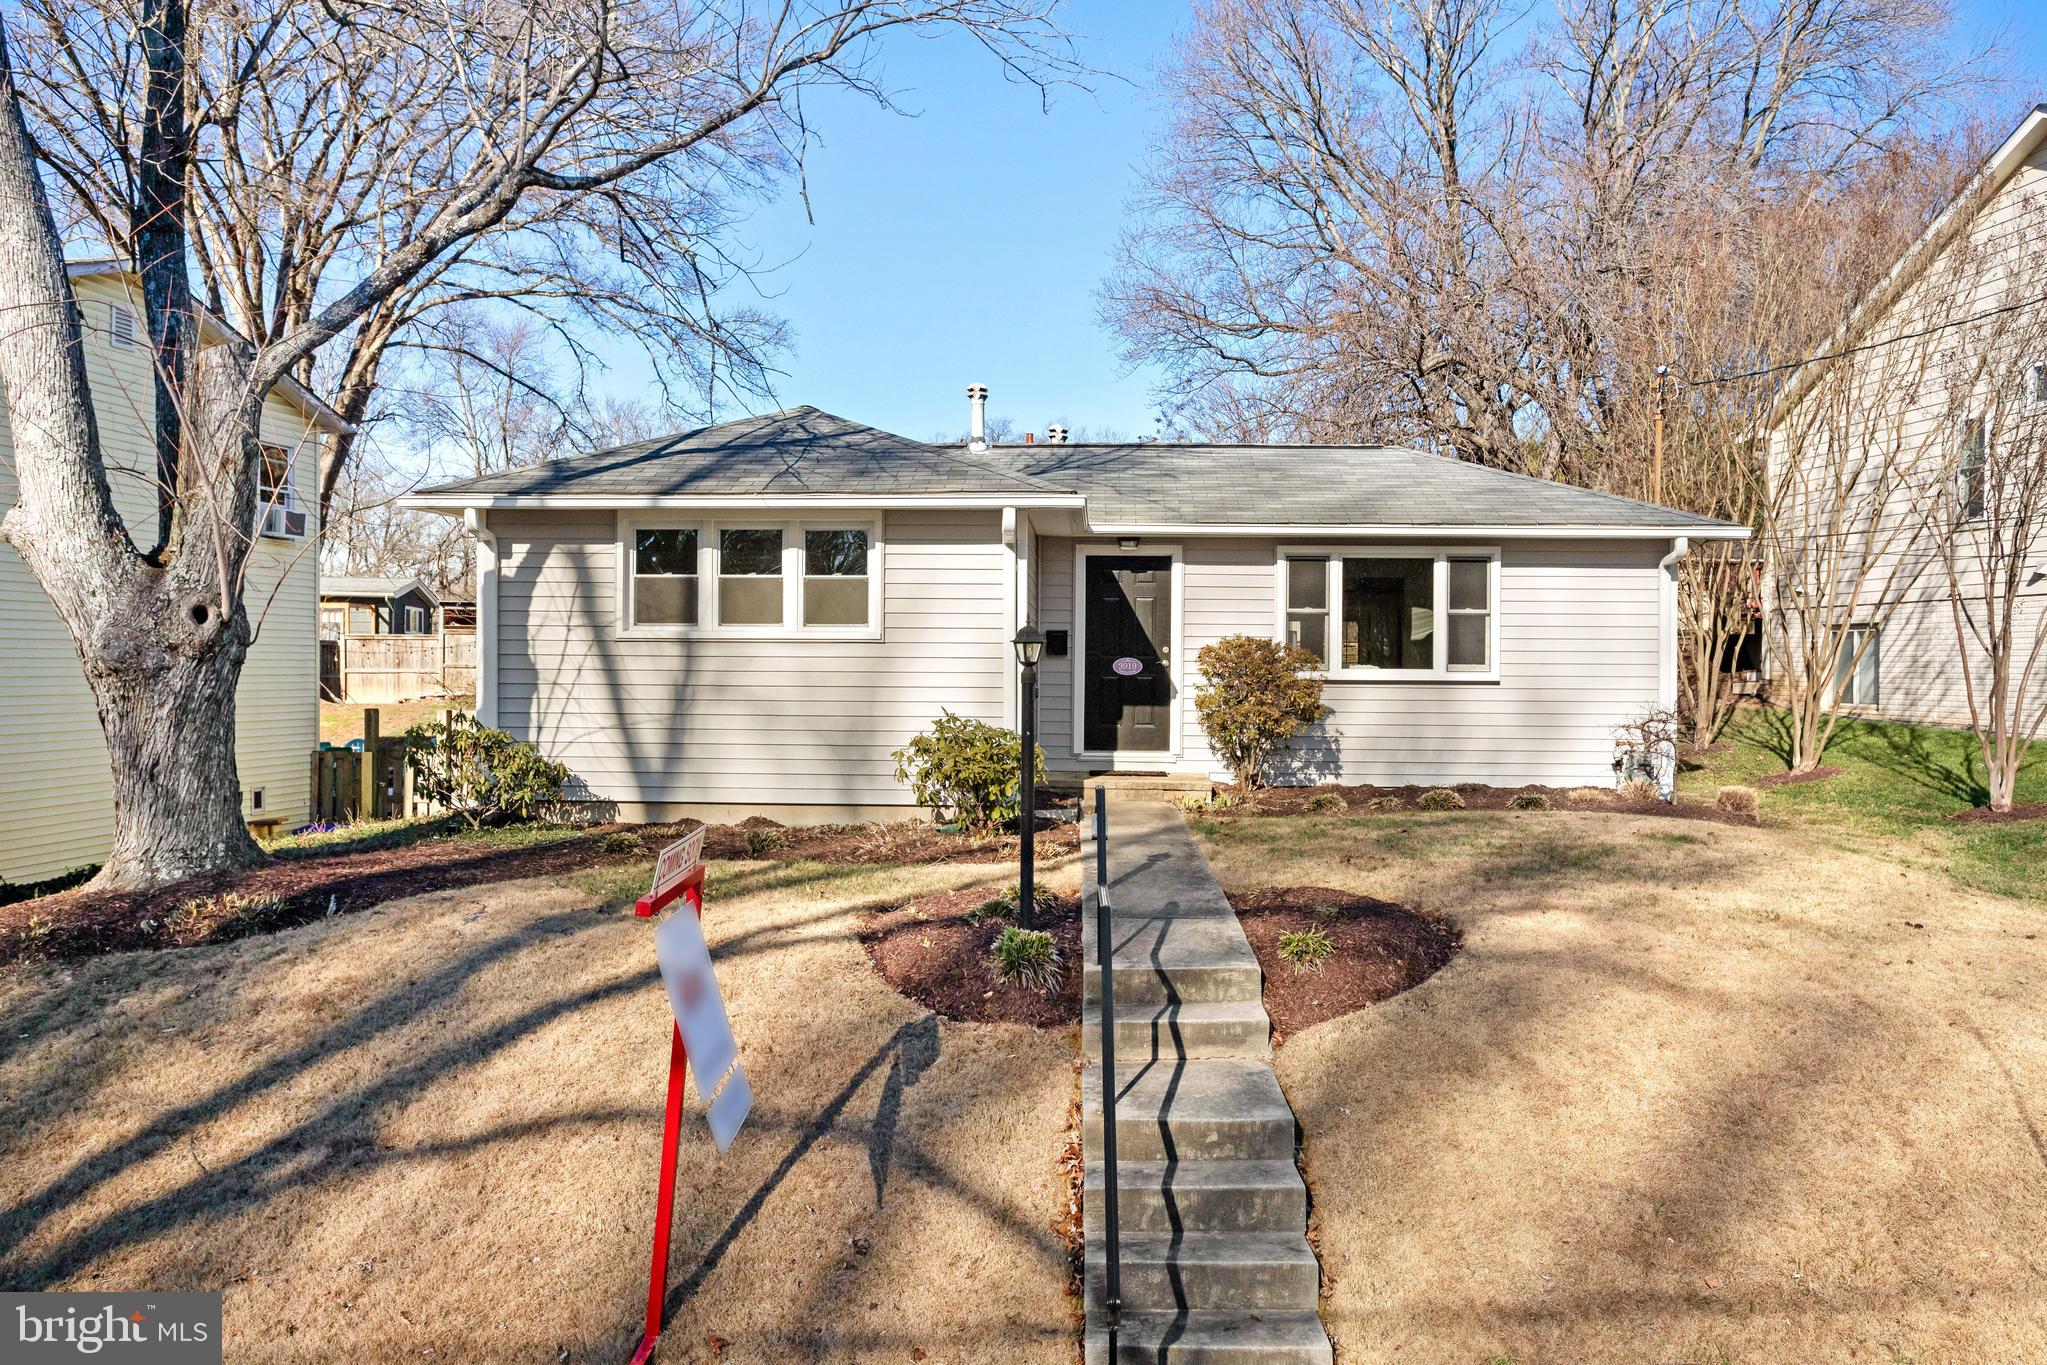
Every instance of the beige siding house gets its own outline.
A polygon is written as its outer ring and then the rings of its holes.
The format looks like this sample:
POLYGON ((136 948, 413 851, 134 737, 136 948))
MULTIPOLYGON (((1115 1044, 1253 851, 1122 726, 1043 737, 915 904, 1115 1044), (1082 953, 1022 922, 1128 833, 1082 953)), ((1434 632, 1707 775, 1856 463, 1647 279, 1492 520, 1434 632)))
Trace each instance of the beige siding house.
POLYGON ((1200 647, 1230 633, 1299 640, 1325 661, 1329 715, 1272 776, 1292 782, 1613 785, 1616 724, 1675 697, 1674 565, 1693 541, 1747 534, 1724 522, 1392 448, 920 443, 804 407, 431 490, 408 505, 464 518, 479 542, 480 713, 567 763, 590 795, 630 818, 763 813, 798 821, 901 812, 911 801, 889 754, 946 711, 1013 727, 1020 691, 1011 637, 1026 622, 1047 631, 1038 724, 1050 767, 1065 777, 1129 770, 1223 777, 1192 706, 1200 647))
MULTIPOLYGON (((2047 105, 2034 108, 1843 327, 1779 400, 1772 415, 1768 464, 1788 531, 1776 538, 1779 552, 1798 556, 1799 566, 1772 574, 1772 583, 1838 603, 1832 697, 1840 711, 1886 719, 1963 726, 1972 723, 1953 597, 1981 615, 1985 535, 1998 535, 1997 509, 1984 507, 1986 471, 2005 452, 2047 440, 2047 164, 2047 105), (1942 543, 1953 553, 1956 575, 1950 579, 1942 543)), ((2036 537, 2015 610, 2016 638, 2029 642, 2047 627, 2047 536, 2036 537)), ((1972 648, 1969 660, 1982 689, 1985 672, 1981 651, 1972 648)), ((1767 659, 1765 671, 1788 676, 1796 663, 1767 659)))
MULTIPOLYGON (((273 457, 266 468, 266 510, 252 562, 247 598, 256 636, 241 678, 237 717, 237 755, 245 809, 252 820, 302 823, 309 807, 309 755, 318 740, 315 513, 318 461, 325 437, 343 428, 338 415, 297 386, 272 394, 263 413, 262 436, 273 457)), ((0 882, 32 883, 99 862, 111 839, 112 817, 108 763, 97 715, 68 634, 18 554, 0 541, 0 882)), ((155 491, 151 440, 153 395, 138 283, 123 267, 81 262, 70 267, 85 326, 85 360, 116 504, 131 526, 153 526, 155 491)), ((4 407, 0 407, 0 516, 15 502, 12 439, 4 407)))

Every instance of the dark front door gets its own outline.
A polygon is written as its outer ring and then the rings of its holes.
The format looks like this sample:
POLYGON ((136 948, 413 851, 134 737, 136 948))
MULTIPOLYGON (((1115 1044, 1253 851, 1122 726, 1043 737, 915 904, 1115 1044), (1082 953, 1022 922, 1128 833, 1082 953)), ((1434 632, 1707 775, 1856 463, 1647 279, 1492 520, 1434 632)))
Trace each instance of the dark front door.
POLYGON ((1170 679, 1172 562, 1168 556, 1091 556, 1085 560, 1084 721, 1083 747, 1090 752, 1163 752, 1170 749, 1172 696, 1170 679))

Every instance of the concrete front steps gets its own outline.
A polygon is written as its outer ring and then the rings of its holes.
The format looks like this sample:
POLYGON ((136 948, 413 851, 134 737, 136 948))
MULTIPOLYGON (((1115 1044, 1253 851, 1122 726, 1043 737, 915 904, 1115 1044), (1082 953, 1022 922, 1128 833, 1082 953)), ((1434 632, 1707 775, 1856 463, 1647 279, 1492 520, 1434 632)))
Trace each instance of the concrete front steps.
MULTIPOLYGON (((1115 987, 1122 1318, 1113 1361, 1156 1365, 1329 1365, 1333 1351, 1316 1315, 1320 1270, 1305 1237, 1307 1193, 1295 1164, 1297 1125, 1268 1061, 1269 1035, 1256 959, 1177 812, 1161 802, 1135 801, 1112 791, 1109 798, 1115 987)), ((1088 1365, 1111 1365, 1105 1317, 1106 1263, 1103 1205, 1100 984, 1096 963, 1092 848, 1088 848, 1086 893, 1082 1108, 1088 1365)))
POLYGON ((1214 780, 1201 774, 1132 773, 1090 775, 1081 781, 1081 807, 1083 815, 1091 815, 1098 794, 1107 790, 1112 809, 1122 802, 1156 801, 1169 803, 1183 796, 1211 797, 1215 789, 1214 780))

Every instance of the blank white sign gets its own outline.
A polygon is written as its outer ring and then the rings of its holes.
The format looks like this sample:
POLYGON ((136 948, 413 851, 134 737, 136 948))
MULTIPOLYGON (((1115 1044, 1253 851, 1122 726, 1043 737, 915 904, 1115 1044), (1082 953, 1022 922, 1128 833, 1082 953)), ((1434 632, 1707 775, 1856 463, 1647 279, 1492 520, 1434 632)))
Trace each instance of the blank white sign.
POLYGON ((751 1107, 752 1092, 739 1065, 736 1045, 698 916, 685 906, 667 917, 655 932, 656 959, 686 1050, 691 1072, 701 1098, 708 1100, 713 1137, 720 1152, 726 1150, 751 1107))

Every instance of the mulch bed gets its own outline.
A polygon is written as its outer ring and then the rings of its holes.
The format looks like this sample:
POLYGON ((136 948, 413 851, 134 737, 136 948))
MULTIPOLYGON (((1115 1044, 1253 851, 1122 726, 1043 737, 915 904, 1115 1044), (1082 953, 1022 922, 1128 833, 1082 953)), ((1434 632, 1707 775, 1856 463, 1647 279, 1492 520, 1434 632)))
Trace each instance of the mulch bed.
POLYGON ((876 910, 864 917, 857 932, 876 970, 894 989, 946 1018, 958 1021, 1019 1023, 1045 1028, 1074 1024, 1080 1016, 1081 937, 1078 899, 1041 896, 1033 927, 1051 932, 1063 969, 1058 989, 1047 993, 998 981, 987 964, 993 942, 1011 921, 995 917, 969 918, 991 895, 983 888, 944 892, 876 910))
MULTIPOLYGON (((1229 897, 1262 968, 1264 1003, 1272 1021, 1274 1046, 1300 1029, 1382 1001, 1415 986, 1439 970, 1457 951, 1462 941, 1454 926, 1399 905, 1330 888, 1292 887, 1233 894, 1229 897), (1335 943, 1335 952, 1318 970, 1301 973, 1277 954, 1281 934, 1311 927, 1322 929, 1335 943)), ((936 893, 869 913, 857 932, 876 970, 892 988, 948 1019, 1055 1027, 1074 1023, 1080 1015, 1080 926, 1078 901, 1062 897, 1040 909, 1036 926, 1051 931, 1066 969, 1057 992, 1045 993, 997 982, 987 965, 991 947, 1008 920, 969 917, 989 897, 986 888, 936 893)))
MULTIPOLYGON (((1708 803, 1634 799, 1607 788, 1562 788, 1542 786, 1502 787, 1469 784, 1452 786, 1470 811, 1510 811, 1516 797, 1537 795, 1548 802, 1548 809, 1687 819, 1729 824, 1755 825, 1753 816, 1722 810, 1708 803)), ((1324 784, 1310 787, 1271 787, 1258 789, 1250 802, 1242 802, 1243 793, 1232 787, 1219 788, 1238 796, 1240 804, 1214 812, 1223 817, 1240 814, 1253 816, 1422 811, 1420 797, 1436 788, 1410 785, 1395 787, 1324 784)))
POLYGON ((1263 889, 1229 896, 1264 973, 1263 999, 1272 1022, 1274 1046, 1302 1028, 1384 1001, 1422 982, 1446 965, 1462 944, 1453 925, 1393 903, 1330 888, 1290 887, 1263 889), (1319 927, 1335 944, 1335 952, 1316 970, 1300 971, 1279 955, 1278 944, 1283 933, 1319 927))
MULTIPOLYGON (((78 889, 0 905, 0 967, 19 960, 70 961, 120 951, 190 947, 287 929, 331 915, 358 912, 388 900, 456 887, 525 878, 556 877, 584 869, 645 859, 689 829, 695 822, 666 825, 592 827, 570 837, 533 845, 492 846, 450 837, 420 837, 352 851, 293 850, 240 873, 197 878, 139 895, 78 889)), ((761 819, 738 825, 710 827, 703 856, 715 859, 811 860, 855 864, 922 864, 961 861, 1016 861, 1018 837, 946 834, 924 822, 786 829, 761 819)), ((1050 859, 1079 846, 1074 825, 1041 828, 1037 843, 1040 859, 1050 859)))
POLYGON ((1769 788, 1798 785, 1825 780, 1839 776, 1843 771, 1841 767, 1824 766, 1805 772, 1780 772, 1767 774, 1754 780, 1750 785, 1759 788, 1769 788))
MULTIPOLYGON (((888 823, 787 826, 757 815, 734 825, 711 826, 703 852, 707 858, 797 860, 866 865, 916 865, 958 862, 1017 862, 1021 843, 1015 833, 972 834, 947 832, 929 822, 912 820, 888 823)), ((1079 848, 1079 826, 1073 823, 1042 823, 1035 840, 1039 859, 1048 859, 1079 848)))
POLYGON ((1996 824, 2019 822, 2047 818, 2047 803, 2015 803, 2009 811, 1997 811, 1987 807, 1977 807, 1954 813, 1950 818, 1958 822, 1996 824))

